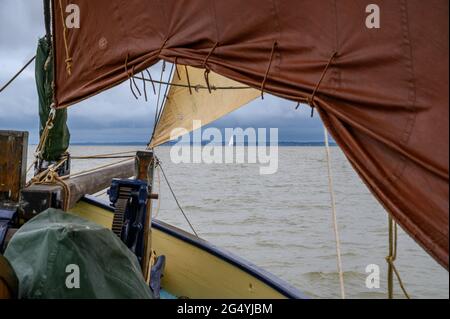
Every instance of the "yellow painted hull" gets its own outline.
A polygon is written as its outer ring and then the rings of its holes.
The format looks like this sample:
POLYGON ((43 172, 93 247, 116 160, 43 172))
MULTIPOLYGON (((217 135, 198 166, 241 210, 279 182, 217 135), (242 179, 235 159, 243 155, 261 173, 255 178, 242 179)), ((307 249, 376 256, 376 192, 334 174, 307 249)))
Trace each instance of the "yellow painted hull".
MULTIPOLYGON (((154 221, 152 227, 152 247, 158 255, 166 255, 166 264, 163 278, 161 284, 164 290, 177 297, 198 298, 244 298, 249 299, 253 298, 266 299, 293 298, 302 298, 301 294, 296 290, 281 281, 275 277, 240 259, 213 246, 209 243, 179 229, 159 221, 154 221)), ((92 199, 86 199, 79 202, 76 207, 71 210, 72 213, 97 223, 111 229, 113 216, 110 208, 92 199)))

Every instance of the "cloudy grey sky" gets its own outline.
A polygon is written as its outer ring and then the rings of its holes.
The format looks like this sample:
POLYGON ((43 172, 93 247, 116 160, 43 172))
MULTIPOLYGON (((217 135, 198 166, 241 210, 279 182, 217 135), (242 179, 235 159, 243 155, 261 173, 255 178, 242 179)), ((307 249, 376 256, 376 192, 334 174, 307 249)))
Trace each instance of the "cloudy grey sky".
MULTIPOLYGON (((153 124, 153 116, 156 102, 154 97, 147 102, 142 99, 136 101, 129 89, 129 86, 125 83, 69 108, 69 124, 73 143, 86 142, 135 142, 147 141, 153 124)), ((35 53, 38 38, 44 34, 42 0, 0 0, 0 87, 23 66, 35 53)), ((311 120, 309 107, 302 107, 295 111, 295 103, 266 95, 265 100, 257 100, 214 123, 215 127, 279 127, 279 140, 284 141, 323 141, 322 125, 317 115, 311 120)), ((30 143, 36 143, 38 133, 38 105, 34 77, 34 64, 32 64, 11 86, 0 94, 0 129, 26 130, 30 132, 30 143)), ((158 65, 152 70, 154 78, 158 78, 158 65)))

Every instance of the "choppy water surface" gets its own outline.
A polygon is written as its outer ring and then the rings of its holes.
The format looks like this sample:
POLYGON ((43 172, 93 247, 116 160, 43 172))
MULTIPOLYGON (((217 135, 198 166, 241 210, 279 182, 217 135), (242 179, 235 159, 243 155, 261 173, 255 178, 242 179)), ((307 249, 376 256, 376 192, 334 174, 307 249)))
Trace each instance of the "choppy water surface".
MULTIPOLYGON (((258 164, 172 164, 169 155, 169 147, 160 147, 158 153, 170 182, 192 223, 201 237, 246 259, 280 277, 313 298, 336 298, 340 296, 336 265, 335 244, 332 223, 325 155, 323 147, 280 147, 279 152, 279 169, 275 175, 260 175, 258 164)), ((332 163, 343 264, 347 298, 386 298, 386 268, 385 257, 387 253, 387 216, 384 210, 360 180, 338 148, 332 147, 332 163), (378 264, 381 269, 381 288, 372 290, 368 289, 365 284, 366 277, 365 267, 370 264, 378 264)), ((449 273, 442 268, 401 230, 399 236, 397 266, 408 291, 413 298, 449 298, 449 273)), ((188 227, 177 207, 165 183, 161 179, 161 203, 157 218, 189 231, 188 227)), ((112 146, 73 146, 70 151, 74 155, 83 155, 133 150, 138 147, 112 146)), ((72 167, 74 172, 104 164, 106 160, 75 160, 72 167)), ((403 298, 398 285, 396 285, 396 298, 403 298)))

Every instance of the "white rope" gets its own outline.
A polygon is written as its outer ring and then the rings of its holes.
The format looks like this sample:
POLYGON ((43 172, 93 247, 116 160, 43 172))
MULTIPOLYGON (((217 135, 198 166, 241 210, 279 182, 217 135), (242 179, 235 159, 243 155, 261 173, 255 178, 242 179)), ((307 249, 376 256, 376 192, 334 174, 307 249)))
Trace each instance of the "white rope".
POLYGON ((326 155, 327 160, 328 178, 329 188, 331 203, 333 223, 334 232, 335 236, 336 248, 337 262, 338 274, 339 272, 340 290, 342 299, 345 299, 345 293, 344 278, 343 274, 341 257, 340 240, 337 221, 336 207, 335 196, 333 186, 333 180, 331 166, 331 159, 329 142, 328 137, 328 131, 324 125, 324 132, 326 155))
POLYGON ((166 183, 178 207, 192 231, 195 236, 198 237, 199 237, 191 222, 186 214, 183 209, 181 205, 178 200, 178 199, 169 182, 163 168, 160 161, 159 163, 158 161, 158 165, 160 169, 166 183))
POLYGON ((156 219, 158 216, 160 211, 161 201, 161 187, 160 170, 159 165, 157 165, 156 168, 157 177, 158 191, 159 196, 158 199, 158 203, 154 214, 153 217, 154 218, 156 219))

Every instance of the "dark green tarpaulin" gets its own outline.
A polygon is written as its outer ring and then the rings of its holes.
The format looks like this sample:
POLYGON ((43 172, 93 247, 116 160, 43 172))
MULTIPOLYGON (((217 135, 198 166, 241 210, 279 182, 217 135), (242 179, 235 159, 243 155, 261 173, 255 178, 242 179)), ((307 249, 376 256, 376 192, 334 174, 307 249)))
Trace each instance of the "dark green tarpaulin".
MULTIPOLYGON (((52 86, 53 78, 53 60, 51 46, 45 37, 44 38, 39 39, 35 65, 35 75, 39 101, 40 133, 41 135, 48 118, 53 98, 53 90, 52 86)), ((53 128, 50 130, 47 141, 43 151, 43 159, 49 161, 55 161, 59 160, 61 156, 67 149, 69 145, 70 135, 67 125, 67 110, 57 110, 53 128)))
POLYGON ((113 232, 103 227, 73 215, 54 209, 48 209, 25 224, 14 236, 9 244, 4 256, 9 260, 19 279, 19 298, 122 298, 145 299, 152 298, 151 292, 143 277, 140 266, 135 255, 131 252, 113 232), (67 288, 74 286, 74 264, 79 270, 79 288, 67 288))

